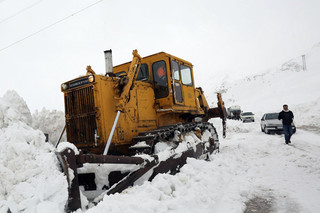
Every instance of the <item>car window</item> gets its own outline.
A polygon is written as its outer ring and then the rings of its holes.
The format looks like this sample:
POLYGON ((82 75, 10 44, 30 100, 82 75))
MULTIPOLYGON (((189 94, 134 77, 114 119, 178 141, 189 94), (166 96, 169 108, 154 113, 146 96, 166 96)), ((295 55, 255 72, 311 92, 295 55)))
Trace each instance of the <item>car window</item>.
POLYGON ((270 114, 266 114, 265 119, 268 120, 274 119, 278 119, 278 114, 280 113, 268 113, 270 114))

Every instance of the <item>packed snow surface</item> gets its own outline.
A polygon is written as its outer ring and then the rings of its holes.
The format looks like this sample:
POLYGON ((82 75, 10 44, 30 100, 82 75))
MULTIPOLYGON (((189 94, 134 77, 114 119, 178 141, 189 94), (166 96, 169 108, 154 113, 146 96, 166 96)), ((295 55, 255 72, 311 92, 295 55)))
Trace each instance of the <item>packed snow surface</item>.
MULTIPOLYGON (((174 176, 166 174, 160 174, 151 182, 145 182, 141 185, 132 187, 119 194, 105 196, 102 202, 87 211, 91 213, 100 212, 199 212, 243 212, 246 207, 246 203, 255 198, 260 197, 270 201, 272 212, 318 212, 320 205, 320 150, 319 135, 302 130, 293 135, 293 145, 285 145, 283 135, 266 135, 259 130, 259 123, 242 123, 238 121, 229 121, 228 134, 227 139, 221 139, 220 153, 212 156, 212 161, 207 161, 192 159, 188 159, 188 164, 182 167, 181 172, 174 176)), ((86 212, 80 210, 77 212, 86 212)))
MULTIPOLYGON (((188 163, 181 168, 181 172, 175 175, 161 174, 155 177, 152 182, 141 181, 121 193, 104 196, 102 201, 88 209, 84 208, 76 211, 77 213, 124 212, 202 212, 233 213, 244 212, 247 208, 252 212, 263 207, 265 212, 292 212, 315 213, 320 211, 320 97, 319 91, 320 49, 319 45, 306 54, 307 71, 301 70, 299 58, 293 59, 277 69, 255 76, 251 76, 236 82, 224 82, 221 86, 205 90, 211 103, 215 98, 214 91, 224 91, 223 96, 226 106, 239 105, 245 111, 255 112, 256 122, 250 123, 227 120, 227 138, 220 137, 220 153, 211 156, 211 161, 188 159, 188 163), (291 145, 285 145, 283 135, 267 135, 260 131, 260 116, 266 112, 280 112, 283 103, 287 103, 294 114, 297 131, 293 136, 291 145)), ((42 111, 31 114, 24 100, 14 91, 8 91, 0 100, 0 213, 13 212, 63 212, 67 199, 67 179, 60 171, 53 144, 45 142, 44 131, 59 131, 63 125, 63 113, 56 111, 42 111)), ((212 120, 220 135, 222 135, 220 120, 212 120)), ((159 144, 157 150, 166 150, 166 144, 159 144)), ((196 139, 191 135, 184 138, 184 142, 196 139)), ((62 143, 59 149, 69 147, 69 143, 62 143)))

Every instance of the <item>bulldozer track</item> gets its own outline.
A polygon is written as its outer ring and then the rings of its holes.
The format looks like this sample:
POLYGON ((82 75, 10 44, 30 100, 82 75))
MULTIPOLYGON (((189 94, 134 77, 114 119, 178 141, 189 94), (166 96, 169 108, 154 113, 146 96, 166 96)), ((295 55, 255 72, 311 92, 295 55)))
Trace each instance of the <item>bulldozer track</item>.
POLYGON ((208 130, 213 134, 216 136, 216 141, 218 141, 218 138, 217 133, 215 128, 211 123, 207 122, 192 122, 190 123, 183 124, 181 123, 172 125, 164 126, 154 130, 139 133, 139 135, 138 136, 133 138, 133 146, 129 148, 131 149, 130 150, 131 155, 139 153, 152 154, 154 150, 154 145, 160 140, 169 141, 174 137, 175 131, 179 131, 182 134, 193 131, 198 127, 202 134, 204 130, 208 130), (138 143, 145 142, 145 146, 134 146, 138 143))

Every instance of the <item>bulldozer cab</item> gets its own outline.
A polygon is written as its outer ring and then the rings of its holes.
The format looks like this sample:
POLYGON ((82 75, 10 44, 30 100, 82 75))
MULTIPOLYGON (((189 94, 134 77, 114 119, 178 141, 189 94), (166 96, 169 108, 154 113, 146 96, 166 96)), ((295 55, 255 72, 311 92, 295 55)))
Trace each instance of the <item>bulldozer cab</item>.
MULTIPOLYGON (((199 113, 199 103, 197 103, 196 90, 194 86, 193 73, 193 67, 191 63, 180 58, 162 52, 142 58, 140 69, 137 74, 136 83, 139 81, 147 82, 153 86, 155 102, 158 112, 166 110, 172 110, 176 112, 195 112, 199 113)), ((116 76, 127 72, 130 66, 130 62, 114 67, 114 72, 116 76)))

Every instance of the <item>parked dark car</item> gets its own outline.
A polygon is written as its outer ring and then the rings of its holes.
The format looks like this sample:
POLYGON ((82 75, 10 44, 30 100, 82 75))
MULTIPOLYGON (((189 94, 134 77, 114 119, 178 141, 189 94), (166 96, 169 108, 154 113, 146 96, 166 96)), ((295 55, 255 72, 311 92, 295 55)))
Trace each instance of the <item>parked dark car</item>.
MULTIPOLYGON (((276 133, 283 133, 283 129, 282 122, 281 120, 278 120, 278 117, 279 113, 268 113, 264 114, 261 120, 261 131, 267 133, 265 134, 269 134, 273 132, 276 133)), ((293 133, 297 132, 296 131, 296 128, 294 124, 295 123, 292 123, 293 133)))

